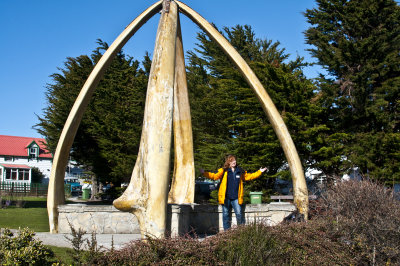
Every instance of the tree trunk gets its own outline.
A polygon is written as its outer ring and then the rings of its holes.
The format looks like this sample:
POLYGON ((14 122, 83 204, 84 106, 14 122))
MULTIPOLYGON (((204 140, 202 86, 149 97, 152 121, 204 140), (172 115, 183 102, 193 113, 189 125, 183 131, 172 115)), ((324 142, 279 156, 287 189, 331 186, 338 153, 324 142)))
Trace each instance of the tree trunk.
POLYGON ((94 200, 98 199, 97 195, 99 192, 98 187, 97 176, 93 174, 91 178, 91 196, 90 200, 94 200))

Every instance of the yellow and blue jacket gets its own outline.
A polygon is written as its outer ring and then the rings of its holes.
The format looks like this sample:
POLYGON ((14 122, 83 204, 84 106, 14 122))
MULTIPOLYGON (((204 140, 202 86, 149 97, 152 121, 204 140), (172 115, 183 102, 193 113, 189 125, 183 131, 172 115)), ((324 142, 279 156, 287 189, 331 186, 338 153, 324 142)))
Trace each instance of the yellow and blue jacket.
MULTIPOLYGON (((220 185, 218 193, 218 198, 219 204, 224 204, 226 192, 227 184, 227 177, 228 173, 223 168, 219 168, 217 173, 208 172, 204 172, 203 176, 210 179, 217 180, 222 179, 220 185)), ((262 172, 259 170, 253 173, 247 173, 247 171, 243 171, 241 175, 240 180, 238 191, 238 203, 241 204, 243 203, 243 196, 244 192, 243 185, 243 181, 247 181, 255 179, 261 176, 262 172)))

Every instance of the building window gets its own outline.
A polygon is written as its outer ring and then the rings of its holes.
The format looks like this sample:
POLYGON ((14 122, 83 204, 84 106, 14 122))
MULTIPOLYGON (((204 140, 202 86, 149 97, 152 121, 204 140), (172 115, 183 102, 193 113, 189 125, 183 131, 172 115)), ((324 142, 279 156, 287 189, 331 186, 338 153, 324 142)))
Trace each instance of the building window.
POLYGON ((17 180, 18 170, 19 169, 11 169, 11 179, 13 180, 17 180))
POLYGON ((18 180, 29 180, 29 170, 27 169, 18 169, 18 180))
POLYGON ((31 172, 27 169, 22 170, 24 171, 24 180, 29 180, 29 172, 31 172))
POLYGON ((30 148, 30 158, 37 158, 38 157, 37 150, 39 149, 35 148, 30 148))
POLYGON ((6 168, 6 179, 9 180, 17 180, 18 169, 10 168, 6 168))
POLYGON ((5 179, 8 180, 28 181, 29 179, 29 169, 8 168, 7 168, 5 170, 5 175, 6 173, 5 179))
POLYGON ((10 156, 5 156, 4 159, 4 161, 12 161, 12 157, 10 156))

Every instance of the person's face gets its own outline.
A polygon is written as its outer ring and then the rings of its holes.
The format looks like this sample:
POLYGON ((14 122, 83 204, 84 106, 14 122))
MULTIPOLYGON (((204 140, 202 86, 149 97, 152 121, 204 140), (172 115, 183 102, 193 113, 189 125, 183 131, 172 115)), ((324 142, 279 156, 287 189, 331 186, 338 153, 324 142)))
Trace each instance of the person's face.
POLYGON ((230 163, 230 167, 232 168, 236 167, 236 159, 233 159, 230 163))

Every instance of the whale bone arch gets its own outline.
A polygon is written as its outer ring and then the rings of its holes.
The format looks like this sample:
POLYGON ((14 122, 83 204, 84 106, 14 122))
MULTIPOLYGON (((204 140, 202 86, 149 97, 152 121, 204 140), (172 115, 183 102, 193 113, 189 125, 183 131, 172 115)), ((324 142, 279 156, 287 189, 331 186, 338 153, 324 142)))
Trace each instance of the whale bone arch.
MULTIPOLYGON (((162 0, 153 4, 128 25, 125 30, 121 33, 101 58, 89 76, 75 102, 67 119, 60 137, 54 157, 50 180, 47 205, 49 217, 50 232, 54 233, 58 233, 58 215, 57 206, 64 203, 64 194, 63 183, 65 171, 71 147, 84 112, 97 85, 104 73, 114 57, 141 26, 161 9, 163 1, 162 0)), ((179 11, 188 17, 208 34, 212 39, 218 43, 221 48, 236 65, 250 86, 254 91, 261 105, 276 133, 283 149, 291 171, 293 181, 294 195, 294 200, 299 212, 303 214, 306 220, 308 216, 308 193, 303 171, 300 160, 293 142, 283 120, 269 96, 256 76, 244 60, 228 41, 207 21, 192 9, 180 1, 174 1, 179 7, 179 11)))

